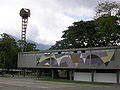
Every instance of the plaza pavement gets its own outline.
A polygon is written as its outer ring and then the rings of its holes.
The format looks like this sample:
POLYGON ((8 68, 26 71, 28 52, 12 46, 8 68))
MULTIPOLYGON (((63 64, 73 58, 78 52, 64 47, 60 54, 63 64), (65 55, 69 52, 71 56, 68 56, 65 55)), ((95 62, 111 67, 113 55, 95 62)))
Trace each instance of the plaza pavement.
POLYGON ((0 77, 0 90, 120 90, 120 85, 116 84, 108 85, 99 85, 85 84, 81 84, 69 83, 57 82, 41 81, 35 80, 35 78, 28 78, 18 77, 20 78, 12 77, 5 77, 7 78, 0 77))

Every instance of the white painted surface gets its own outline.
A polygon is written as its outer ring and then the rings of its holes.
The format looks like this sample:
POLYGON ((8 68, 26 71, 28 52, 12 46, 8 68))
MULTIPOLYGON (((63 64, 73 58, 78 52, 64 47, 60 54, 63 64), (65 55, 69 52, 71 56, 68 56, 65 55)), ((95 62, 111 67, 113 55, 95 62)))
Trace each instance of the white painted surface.
MULTIPOLYGON (((101 82, 112 83, 116 83, 117 82, 117 78, 116 75, 117 77, 116 73, 94 73, 94 82, 101 82)), ((75 72, 74 73, 74 80, 77 81, 90 81, 91 83, 91 73, 75 72)), ((120 75, 119 77, 119 82, 120 80, 120 75)))
POLYGON ((91 73, 87 73, 79 72, 74 72, 74 80, 77 81, 91 81, 91 73))
POLYGON ((116 83, 117 79, 116 81, 116 73, 95 73, 94 76, 94 81, 97 82, 103 82, 116 83))

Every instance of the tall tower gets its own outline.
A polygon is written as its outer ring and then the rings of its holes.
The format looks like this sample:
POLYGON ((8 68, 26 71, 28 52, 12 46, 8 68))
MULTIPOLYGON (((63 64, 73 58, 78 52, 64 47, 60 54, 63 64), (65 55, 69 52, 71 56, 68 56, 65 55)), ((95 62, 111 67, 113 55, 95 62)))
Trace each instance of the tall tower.
POLYGON ((23 8, 19 11, 21 12, 19 13, 22 18, 22 23, 21 36, 22 45, 21 46, 23 52, 24 50, 24 48, 26 40, 26 32, 28 21, 28 17, 30 17, 30 10, 25 8, 23 8))

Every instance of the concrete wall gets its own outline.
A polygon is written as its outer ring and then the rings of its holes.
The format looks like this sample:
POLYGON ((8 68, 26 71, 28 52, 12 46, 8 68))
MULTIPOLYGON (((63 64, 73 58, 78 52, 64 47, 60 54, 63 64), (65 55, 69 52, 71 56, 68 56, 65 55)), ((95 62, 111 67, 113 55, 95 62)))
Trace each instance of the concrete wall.
POLYGON ((36 55, 31 55, 19 54, 18 59, 18 67, 29 67, 27 68, 32 67, 36 67, 36 60, 38 56, 36 55))
POLYGON ((97 82, 105 82, 112 83, 116 83, 117 80, 115 79, 117 79, 116 74, 117 73, 95 73, 94 76, 94 81, 97 82))
MULTIPOLYGON (((113 83, 117 83, 117 73, 94 73, 94 74, 93 78, 94 82, 100 82, 113 83)), ((87 73, 88 72, 82 73, 84 72, 74 72, 74 80, 77 81, 87 81, 92 82, 92 81, 91 78, 92 80, 92 76, 91 72, 87 73)), ((120 75, 119 77, 119 82, 120 80, 120 75)))
POLYGON ((105 68, 119 68, 120 70, 120 51, 119 49, 115 50, 117 49, 108 49, 104 50, 85 50, 84 52, 80 51, 76 52, 78 53, 68 52, 70 51, 66 52, 62 52, 59 54, 55 54, 55 52, 52 52, 48 54, 44 53, 36 52, 37 53, 32 52, 34 53, 26 52, 25 53, 23 52, 18 54, 18 67, 23 68, 40 67, 38 68, 43 67, 57 67, 55 68, 59 67, 76 68, 102 68, 100 69, 105 68))
POLYGON ((91 82, 91 73, 78 72, 75 72, 74 75, 74 80, 77 81, 87 81, 91 82))

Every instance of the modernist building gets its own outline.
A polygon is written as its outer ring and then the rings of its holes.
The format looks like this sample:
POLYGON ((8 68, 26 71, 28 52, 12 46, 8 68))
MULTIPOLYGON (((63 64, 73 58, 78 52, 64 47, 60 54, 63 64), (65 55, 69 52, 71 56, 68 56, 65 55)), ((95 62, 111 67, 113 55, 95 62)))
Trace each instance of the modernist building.
POLYGON ((24 52, 20 52, 18 56, 18 67, 24 69, 28 69, 32 68, 37 69, 47 69, 52 71, 52 78, 54 78, 55 70, 68 70, 70 80, 81 81, 98 82, 102 82, 119 83, 120 81, 120 46, 116 46, 114 47, 102 47, 88 48, 72 49, 58 50, 40 51, 24 52))

